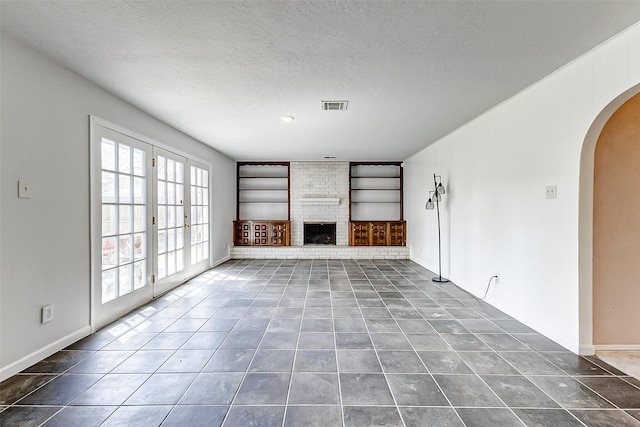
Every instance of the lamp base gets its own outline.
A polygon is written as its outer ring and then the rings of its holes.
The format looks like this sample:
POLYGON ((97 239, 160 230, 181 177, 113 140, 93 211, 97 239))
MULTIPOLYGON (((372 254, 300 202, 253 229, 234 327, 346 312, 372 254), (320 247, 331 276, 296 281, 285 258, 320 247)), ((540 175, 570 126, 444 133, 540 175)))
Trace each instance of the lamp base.
POLYGON ((444 283, 450 282, 449 280, 440 276, 436 277, 435 276, 432 280, 433 282, 444 283))

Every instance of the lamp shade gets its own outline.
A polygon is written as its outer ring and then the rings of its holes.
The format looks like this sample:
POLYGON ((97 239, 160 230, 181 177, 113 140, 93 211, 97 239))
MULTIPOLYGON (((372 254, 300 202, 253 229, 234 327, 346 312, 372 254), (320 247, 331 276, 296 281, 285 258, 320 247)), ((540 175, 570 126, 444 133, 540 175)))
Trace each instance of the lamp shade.
POLYGON ((432 200, 430 199, 428 199, 425 206, 426 210, 433 210, 434 208, 434 204, 432 200))
POLYGON ((438 194, 445 194, 445 189, 441 182, 439 183, 436 189, 438 194))

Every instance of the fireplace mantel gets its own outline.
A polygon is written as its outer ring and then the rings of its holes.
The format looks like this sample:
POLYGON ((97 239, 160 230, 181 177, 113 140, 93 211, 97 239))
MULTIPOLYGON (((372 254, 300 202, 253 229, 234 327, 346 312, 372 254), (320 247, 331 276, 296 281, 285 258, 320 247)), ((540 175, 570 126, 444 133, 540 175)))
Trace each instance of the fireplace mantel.
POLYGON ((306 205, 322 205, 337 206, 340 202, 340 198, 336 197, 301 197, 301 204, 306 205))

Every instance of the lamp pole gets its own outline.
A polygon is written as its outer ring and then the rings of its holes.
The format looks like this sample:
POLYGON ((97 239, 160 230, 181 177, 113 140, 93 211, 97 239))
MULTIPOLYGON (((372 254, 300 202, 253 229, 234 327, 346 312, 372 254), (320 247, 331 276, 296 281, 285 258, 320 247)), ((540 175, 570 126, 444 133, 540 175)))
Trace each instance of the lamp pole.
MULTIPOLYGON (((437 215, 438 241, 438 277, 433 277, 432 282, 445 283, 450 281, 442 277, 441 272, 441 228, 440 217, 439 202, 441 198, 441 194, 445 194, 445 189, 441 182, 441 177, 435 174, 434 175, 434 186, 433 197, 435 200, 435 204, 437 215), (438 183, 437 178, 440 178, 440 183, 438 183)), ((430 197, 426 205, 428 209, 433 209, 433 203, 430 197)))

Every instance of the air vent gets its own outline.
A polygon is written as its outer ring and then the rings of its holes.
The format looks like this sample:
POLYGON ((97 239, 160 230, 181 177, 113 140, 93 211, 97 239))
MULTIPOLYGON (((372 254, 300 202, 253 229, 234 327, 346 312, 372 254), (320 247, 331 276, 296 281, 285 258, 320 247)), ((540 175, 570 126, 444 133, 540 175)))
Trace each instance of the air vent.
POLYGON ((342 100, 338 101, 321 101, 322 103, 322 110, 327 111, 340 111, 347 110, 348 103, 349 102, 345 100, 342 100))

